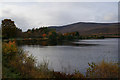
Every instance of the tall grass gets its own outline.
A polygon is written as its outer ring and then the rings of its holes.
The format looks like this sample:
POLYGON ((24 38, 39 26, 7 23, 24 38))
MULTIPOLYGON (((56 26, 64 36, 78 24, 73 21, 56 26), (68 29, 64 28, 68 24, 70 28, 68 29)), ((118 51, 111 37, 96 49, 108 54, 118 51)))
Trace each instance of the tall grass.
POLYGON ((91 64, 87 63, 89 64, 89 68, 87 70, 86 76, 92 78, 118 78, 119 76, 119 68, 117 63, 107 62, 105 62, 104 60, 98 64, 93 63, 91 64))

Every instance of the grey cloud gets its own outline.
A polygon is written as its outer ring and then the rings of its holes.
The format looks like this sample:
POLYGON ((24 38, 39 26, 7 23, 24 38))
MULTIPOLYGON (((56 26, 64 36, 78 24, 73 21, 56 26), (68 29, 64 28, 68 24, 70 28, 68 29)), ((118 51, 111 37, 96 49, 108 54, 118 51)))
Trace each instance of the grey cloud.
POLYGON ((93 22, 114 22, 116 21, 118 16, 117 15, 117 3, 100 3, 90 2, 92 3, 86 2, 87 3, 82 2, 74 3, 76 2, 56 3, 52 3, 46 2, 48 3, 9 3, 2 5, 4 6, 2 10, 0 8, 0 12, 1 10, 3 14, 1 18, 1 19, 8 18, 12 18, 10 19, 14 20, 18 27, 23 29, 24 31, 28 29, 29 28, 39 27, 43 26, 64 25, 78 22, 82 21, 81 22, 95 21, 93 22), (15 5, 13 6, 11 8, 11 5, 15 5), (5 7, 8 6, 7 8, 5 7), (9 7, 10 5, 10 9, 9 7))

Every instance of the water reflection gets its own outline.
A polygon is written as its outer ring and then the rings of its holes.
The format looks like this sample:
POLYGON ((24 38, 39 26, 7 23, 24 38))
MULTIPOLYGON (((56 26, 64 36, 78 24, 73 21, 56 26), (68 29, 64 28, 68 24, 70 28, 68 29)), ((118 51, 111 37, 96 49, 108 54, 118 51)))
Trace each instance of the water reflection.
POLYGON ((19 41, 18 39, 17 43, 19 46, 22 45, 27 45, 34 46, 39 45, 39 47, 48 46, 59 46, 57 45, 62 46, 96 46, 100 44, 91 43, 87 43, 83 41, 74 41, 76 42, 70 41, 64 41, 60 42, 62 41, 56 43, 52 43, 48 41, 19 41))

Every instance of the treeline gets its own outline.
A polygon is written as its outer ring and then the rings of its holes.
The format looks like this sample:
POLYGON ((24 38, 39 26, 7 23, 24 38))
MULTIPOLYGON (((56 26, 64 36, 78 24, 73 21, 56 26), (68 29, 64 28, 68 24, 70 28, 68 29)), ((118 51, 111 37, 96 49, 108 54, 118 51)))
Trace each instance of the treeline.
POLYGON ((63 34, 61 33, 57 33, 55 29, 53 29, 46 27, 37 28, 29 29, 25 32, 21 32, 23 31, 17 27, 16 26, 14 22, 15 21, 13 21, 10 19, 6 19, 2 20, 2 38, 5 39, 19 38, 17 39, 22 38, 30 38, 28 39, 32 38, 32 39, 36 38, 40 38, 49 39, 51 41, 52 40, 56 41, 57 40, 64 40, 65 39, 70 40, 75 39, 79 37, 79 33, 77 32, 67 33, 63 34))
POLYGON ((2 38, 5 39, 16 39, 14 38, 19 39, 42 39, 46 40, 47 38, 47 40, 57 42, 57 41, 70 40, 79 39, 83 39, 98 38, 104 38, 104 36, 99 36, 95 35, 91 36, 83 36, 78 33, 80 32, 75 31, 77 32, 65 33, 64 34, 56 32, 56 30, 48 27, 44 27, 29 29, 25 32, 22 32, 22 29, 21 29, 17 27, 16 26, 14 22, 15 21, 13 21, 10 19, 5 19, 3 20, 2 21, 2 38))

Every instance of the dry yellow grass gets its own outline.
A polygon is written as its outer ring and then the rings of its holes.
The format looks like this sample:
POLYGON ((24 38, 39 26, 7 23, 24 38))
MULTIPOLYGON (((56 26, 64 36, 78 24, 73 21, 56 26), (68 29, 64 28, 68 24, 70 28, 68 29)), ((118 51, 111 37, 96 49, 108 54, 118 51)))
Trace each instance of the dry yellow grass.
POLYGON ((107 62, 104 61, 100 62, 100 63, 96 65, 93 63, 88 65, 90 66, 87 70, 87 74, 86 72, 87 76, 87 77, 94 78, 118 78, 119 68, 117 63, 107 62))

